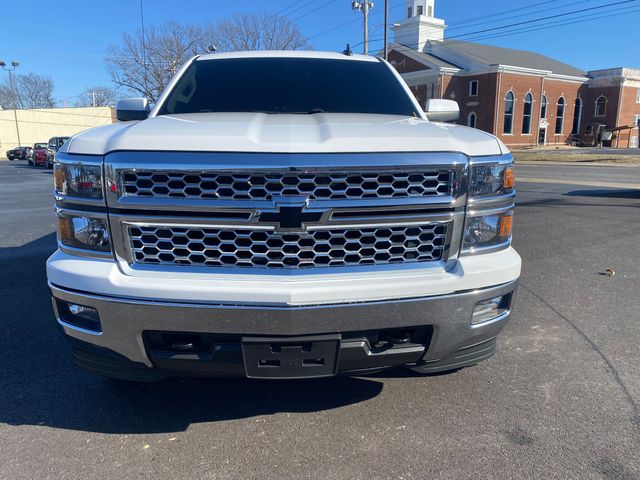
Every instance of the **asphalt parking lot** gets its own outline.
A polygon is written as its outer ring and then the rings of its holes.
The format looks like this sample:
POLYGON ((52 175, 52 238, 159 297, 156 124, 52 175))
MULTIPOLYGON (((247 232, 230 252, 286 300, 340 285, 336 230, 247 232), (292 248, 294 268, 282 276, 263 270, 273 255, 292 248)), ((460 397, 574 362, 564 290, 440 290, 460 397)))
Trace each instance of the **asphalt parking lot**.
POLYGON ((416 478, 512 478, 640 479, 640 167, 530 166, 516 168, 519 178, 514 242, 523 259, 523 272, 514 317, 500 338, 497 355, 486 363, 448 375, 421 377, 397 371, 363 377, 287 382, 266 382, 242 380, 170 380, 159 384, 123 386, 77 370, 53 319, 45 276, 45 260, 55 247, 50 171, 27 168, 22 161, 0 163, 0 328, 0 479, 150 478, 416 478), (614 277, 603 274, 608 267, 615 270, 614 277))

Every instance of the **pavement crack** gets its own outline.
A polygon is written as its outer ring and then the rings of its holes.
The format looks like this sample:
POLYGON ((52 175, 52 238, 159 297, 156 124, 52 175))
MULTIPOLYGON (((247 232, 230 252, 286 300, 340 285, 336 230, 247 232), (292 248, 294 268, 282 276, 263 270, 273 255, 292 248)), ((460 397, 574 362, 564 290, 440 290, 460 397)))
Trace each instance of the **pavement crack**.
POLYGON ((634 415, 632 422, 636 427, 640 429, 640 406, 635 400, 622 379, 617 369, 596 343, 581 329, 571 320, 556 308, 535 292, 530 288, 519 282, 519 288, 522 288, 537 299, 568 324, 590 347, 602 359, 615 381, 622 390, 627 402, 632 408, 634 415))

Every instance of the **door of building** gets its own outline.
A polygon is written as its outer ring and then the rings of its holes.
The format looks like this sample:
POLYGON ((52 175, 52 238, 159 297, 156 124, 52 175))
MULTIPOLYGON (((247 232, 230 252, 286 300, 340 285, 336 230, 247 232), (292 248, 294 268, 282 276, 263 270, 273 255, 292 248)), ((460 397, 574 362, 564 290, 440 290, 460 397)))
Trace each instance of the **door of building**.
POLYGON ((547 131, 546 127, 541 127, 540 129, 539 127, 538 140, 538 144, 541 145, 545 145, 546 143, 546 131, 547 131))

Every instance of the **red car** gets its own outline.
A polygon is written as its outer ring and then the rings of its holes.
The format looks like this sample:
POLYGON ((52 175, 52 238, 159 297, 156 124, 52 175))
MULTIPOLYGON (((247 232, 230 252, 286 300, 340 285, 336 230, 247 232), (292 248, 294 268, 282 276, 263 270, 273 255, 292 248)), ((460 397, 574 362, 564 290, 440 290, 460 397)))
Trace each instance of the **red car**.
POLYGON ((35 166, 47 166, 47 143, 35 143, 31 155, 28 159, 28 164, 35 166))

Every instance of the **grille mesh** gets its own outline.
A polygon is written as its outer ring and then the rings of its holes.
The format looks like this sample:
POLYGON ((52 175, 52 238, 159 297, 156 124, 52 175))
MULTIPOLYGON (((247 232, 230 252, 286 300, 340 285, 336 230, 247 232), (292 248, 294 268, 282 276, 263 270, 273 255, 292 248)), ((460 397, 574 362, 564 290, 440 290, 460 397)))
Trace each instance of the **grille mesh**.
POLYGON ((425 224, 427 225, 359 228, 353 227, 290 233, 244 229, 162 226, 130 226, 129 233, 134 262, 142 264, 165 264, 174 265, 282 268, 335 267, 436 261, 442 259, 445 246, 447 224, 425 224))
POLYGON ((447 170, 434 171, 340 172, 306 173, 295 172, 285 173, 254 172, 248 173, 211 173, 171 171, 157 172, 136 170, 122 172, 123 195, 129 196, 164 198, 238 200, 271 200, 275 196, 304 196, 314 200, 411 198, 450 195, 452 186, 452 173, 447 170))

